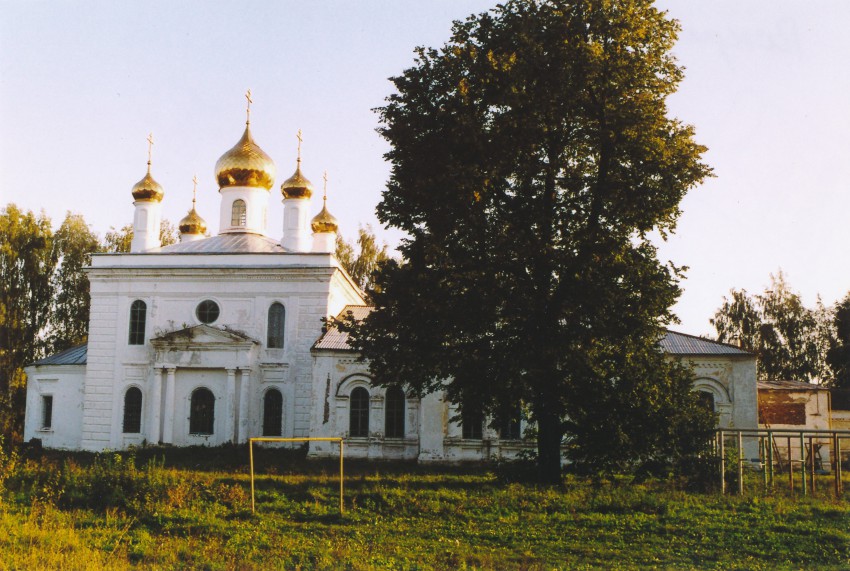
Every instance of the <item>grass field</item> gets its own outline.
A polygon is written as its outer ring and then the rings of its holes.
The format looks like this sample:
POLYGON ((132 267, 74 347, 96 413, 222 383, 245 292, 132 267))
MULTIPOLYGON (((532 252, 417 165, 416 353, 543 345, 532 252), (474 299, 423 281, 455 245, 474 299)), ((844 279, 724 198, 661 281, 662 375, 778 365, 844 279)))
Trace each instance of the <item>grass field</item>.
POLYGON ((567 475, 562 489, 510 481, 512 470, 495 467, 427 468, 411 464, 346 462, 346 514, 338 514, 336 462, 309 462, 293 452, 265 450, 258 454, 257 514, 251 515, 246 448, 195 450, 144 449, 132 454, 40 454, 0 459, 0 569, 119 569, 128 567, 226 569, 554 569, 618 569, 641 568, 680 569, 850 569, 850 501, 830 499, 826 480, 817 499, 790 499, 780 487, 772 496, 757 490, 758 478, 753 478, 751 495, 739 497, 681 491, 671 481, 632 485, 626 478, 594 484, 567 475))

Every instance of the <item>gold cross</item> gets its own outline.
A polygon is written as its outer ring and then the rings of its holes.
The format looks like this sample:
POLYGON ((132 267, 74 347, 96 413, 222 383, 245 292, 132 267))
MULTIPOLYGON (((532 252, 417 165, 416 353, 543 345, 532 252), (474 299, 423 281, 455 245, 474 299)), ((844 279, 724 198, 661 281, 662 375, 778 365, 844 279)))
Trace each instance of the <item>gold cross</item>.
POLYGON ((152 154, 152 147, 154 143, 153 139, 152 132, 151 132, 146 140, 149 143, 148 148, 148 161, 147 163, 148 167, 149 172, 150 170, 152 154))
POLYGON ((299 127, 298 133, 297 131, 296 138, 298 139, 297 156, 297 160, 300 165, 301 157, 301 144, 303 140, 302 135, 302 131, 299 127))
POLYGON ((248 89, 245 95, 245 96, 247 100, 247 115, 246 124, 250 124, 250 107, 253 102, 251 96, 251 91, 252 90, 248 89))
POLYGON ((327 186, 328 178, 327 171, 324 171, 323 177, 324 183, 324 190, 323 201, 325 201, 326 203, 327 197, 327 186))
POLYGON ((195 209, 196 201, 196 190, 198 182, 197 175, 195 174, 192 179, 193 183, 193 210, 195 209))

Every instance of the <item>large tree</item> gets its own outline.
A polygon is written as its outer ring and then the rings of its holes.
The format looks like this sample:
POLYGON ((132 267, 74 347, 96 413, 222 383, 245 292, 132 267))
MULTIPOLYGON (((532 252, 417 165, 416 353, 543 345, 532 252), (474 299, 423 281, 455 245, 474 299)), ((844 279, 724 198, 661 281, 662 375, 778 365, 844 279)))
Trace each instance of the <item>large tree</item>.
POLYGON ((378 241, 371 227, 359 227, 356 246, 349 243, 338 233, 336 243, 335 256, 352 278, 364 292, 370 292, 374 287, 374 274, 380 265, 384 263, 389 259, 388 248, 387 244, 378 245, 378 241))
POLYGON ((723 303, 710 321, 717 331, 717 340, 724 342, 734 342, 755 353, 758 359, 758 374, 761 379, 786 379, 807 382, 826 382, 832 377, 826 360, 830 350, 835 343, 835 328, 832 322, 833 312, 818 299, 814 309, 806 308, 800 295, 792 290, 781 270, 775 276, 770 274, 770 284, 762 294, 750 295, 744 290, 731 290, 729 298, 723 298, 723 303))
POLYGON ((522 401, 537 427, 538 464, 542 481, 559 481, 562 443, 567 442, 573 458, 592 470, 628 467, 645 460, 674 457, 694 447, 710 425, 710 416, 698 413, 687 370, 667 361, 657 347, 664 326, 674 318, 669 310, 679 294, 679 268, 661 263, 648 235, 673 231, 683 195, 711 172, 699 159, 705 148, 694 142, 692 128, 669 117, 665 102, 683 76, 671 52, 679 26, 646 0, 579 1, 511 0, 491 11, 455 23, 450 41, 440 49, 418 48, 416 64, 392 80, 397 90, 379 111, 392 172, 377 213, 381 222, 408 233, 400 247, 402 262, 389 261, 378 274, 373 313, 352 333, 353 344, 369 362, 378 383, 404 385, 421 393, 440 389, 466 413, 492 415, 495 421, 522 401))
POLYGON ((21 211, 15 204, 8 204, 0 213, 0 431, 7 434, 20 429, 23 414, 24 376, 23 367, 44 355, 48 330, 52 288, 51 279, 56 263, 52 247, 53 236, 50 220, 43 213, 39 215, 21 211))
POLYGON ((88 226, 81 215, 68 212, 61 226, 54 236, 53 242, 54 256, 59 262, 51 281, 53 289, 51 319, 52 326, 49 338, 51 351, 57 352, 83 342, 87 339, 90 301, 89 281, 83 269, 90 265, 92 253, 99 251, 100 247, 98 237, 88 226))

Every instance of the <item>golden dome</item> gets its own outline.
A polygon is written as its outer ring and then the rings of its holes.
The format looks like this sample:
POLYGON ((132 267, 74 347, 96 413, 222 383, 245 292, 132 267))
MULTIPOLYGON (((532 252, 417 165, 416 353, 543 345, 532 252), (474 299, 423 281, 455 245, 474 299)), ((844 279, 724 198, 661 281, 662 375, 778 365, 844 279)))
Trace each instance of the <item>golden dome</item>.
POLYGON ((311 222, 311 226, 313 233, 336 233, 338 230, 338 220, 332 215, 331 215, 327 209, 325 200, 323 207, 319 214, 314 217, 311 222))
POLYGON ((164 194, 162 186, 152 178, 150 170, 150 162, 149 160, 147 173, 144 178, 135 184, 132 189, 132 195, 135 201, 140 201, 161 202, 163 198, 164 194))
POLYGON ((253 141, 248 123, 242 137, 236 145, 219 158, 215 166, 216 176, 220 188, 239 186, 264 188, 268 190, 273 186, 276 168, 271 158, 253 141))
POLYGON ((303 176, 300 170, 300 158, 295 173, 281 185, 281 191, 284 198, 303 198, 307 199, 311 198, 313 191, 313 186, 311 182, 303 176))
POLYGON ((181 234, 192 234, 205 235, 207 232, 207 226, 205 221, 199 215, 193 206, 190 211, 179 223, 179 230, 181 234))

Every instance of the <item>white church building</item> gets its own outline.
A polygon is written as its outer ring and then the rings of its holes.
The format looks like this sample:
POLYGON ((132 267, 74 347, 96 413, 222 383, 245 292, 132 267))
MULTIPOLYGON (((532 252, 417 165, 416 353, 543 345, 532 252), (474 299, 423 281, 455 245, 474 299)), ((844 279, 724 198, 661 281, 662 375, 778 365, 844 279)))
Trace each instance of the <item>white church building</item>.
MULTIPOLYGON (((91 307, 88 342, 29 365, 24 440, 39 439, 45 447, 96 451, 159 443, 180 446, 240 443, 257 436, 310 437, 345 437, 347 453, 353 456, 444 461, 473 460, 510 456, 535 444, 522 436, 526 422, 519 417, 494 430, 482 417, 455 420, 455 406, 437 393, 418 398, 372 385, 367 364, 359 362, 339 330, 324 331, 322 319, 350 311, 362 316, 369 311, 361 291, 334 256, 337 222, 324 205, 312 219, 314 186, 301 174, 300 147, 295 173, 280 185, 283 205, 283 237, 268 236, 266 223, 275 175, 275 163, 252 139, 249 121, 241 139, 217 161, 215 169, 220 191, 219 233, 211 236, 194 207, 179 224, 180 242, 164 247, 159 242, 163 188, 152 178, 150 157, 146 176, 132 188, 134 235, 129 253, 94 254, 89 269, 91 307)), ((672 358, 686 359, 696 369, 696 384, 724 427, 757 428, 756 356, 735 347, 669 331, 661 346, 672 358)), ((316 442, 309 447, 312 455, 335 455, 336 447, 316 442)))

